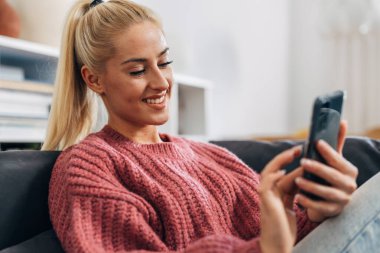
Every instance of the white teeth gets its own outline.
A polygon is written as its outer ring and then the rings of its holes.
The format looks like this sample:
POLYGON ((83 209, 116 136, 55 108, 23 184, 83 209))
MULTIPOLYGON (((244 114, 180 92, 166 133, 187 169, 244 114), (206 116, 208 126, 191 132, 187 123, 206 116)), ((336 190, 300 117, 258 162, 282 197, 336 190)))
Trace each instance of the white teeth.
POLYGON ((146 99, 145 101, 149 104, 158 104, 163 102, 165 98, 165 96, 160 97, 162 98, 152 99, 146 99))

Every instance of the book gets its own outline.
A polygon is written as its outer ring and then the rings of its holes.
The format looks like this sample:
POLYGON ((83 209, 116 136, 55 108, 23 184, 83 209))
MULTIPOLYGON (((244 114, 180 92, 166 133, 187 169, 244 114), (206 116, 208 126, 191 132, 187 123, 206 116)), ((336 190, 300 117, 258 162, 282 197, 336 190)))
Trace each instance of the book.
POLYGON ((30 119, 20 118, 4 117, 0 117, 0 143, 9 142, 42 142, 45 137, 46 130, 47 124, 47 119, 30 119))
POLYGON ((45 94, 4 89, 0 89, 0 116, 6 117, 10 117, 41 118, 46 119, 48 118, 51 101, 51 94, 45 94))
POLYGON ((11 117, 32 118, 36 118, 47 119, 49 115, 49 105, 33 104, 10 103, 8 103, 0 100, 0 116, 7 117, 11 117))
POLYGON ((5 65, 0 64, 0 79, 3 80, 22 81, 24 80, 24 69, 20 67, 17 67, 5 65))
POLYGON ((49 105, 51 102, 52 97, 51 94, 47 94, 37 93, 25 91, 12 90, 4 89, 0 89, 0 101, 14 104, 18 103, 22 104, 35 105, 49 105))

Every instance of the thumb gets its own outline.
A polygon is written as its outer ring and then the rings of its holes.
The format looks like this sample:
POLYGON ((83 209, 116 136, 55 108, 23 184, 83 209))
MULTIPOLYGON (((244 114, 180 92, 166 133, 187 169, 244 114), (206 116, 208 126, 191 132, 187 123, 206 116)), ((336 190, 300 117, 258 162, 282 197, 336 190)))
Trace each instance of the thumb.
POLYGON ((345 140, 346 134, 347 134, 348 124, 346 120, 342 120, 340 123, 340 128, 338 137, 337 150, 339 154, 342 154, 345 140))

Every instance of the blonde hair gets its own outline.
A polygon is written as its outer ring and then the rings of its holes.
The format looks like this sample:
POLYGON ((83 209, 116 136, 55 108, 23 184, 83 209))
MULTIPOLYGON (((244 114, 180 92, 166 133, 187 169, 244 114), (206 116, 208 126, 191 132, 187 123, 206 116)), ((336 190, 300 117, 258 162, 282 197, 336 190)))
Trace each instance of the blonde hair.
POLYGON ((127 0, 110 0, 96 5, 92 7, 90 5, 92 1, 86 0, 81 0, 74 5, 68 15, 62 38, 60 55, 55 83, 55 89, 49 119, 46 138, 42 147, 43 150, 62 150, 78 142, 90 133, 95 123, 97 106, 95 100, 95 93, 88 88, 81 75, 81 67, 85 65, 95 71, 100 71, 107 60, 112 57, 115 51, 112 39, 132 25, 145 21, 149 21, 154 23, 161 27, 161 23, 151 10, 147 8, 127 0))

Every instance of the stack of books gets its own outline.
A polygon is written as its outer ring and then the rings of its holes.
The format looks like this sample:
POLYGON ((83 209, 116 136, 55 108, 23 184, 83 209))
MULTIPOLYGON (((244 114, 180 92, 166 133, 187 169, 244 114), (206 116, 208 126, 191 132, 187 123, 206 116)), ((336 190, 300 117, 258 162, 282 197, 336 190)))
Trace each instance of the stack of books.
POLYGON ((52 93, 34 92, 25 90, 9 89, 0 88, 0 137, 1 143, 14 142, 18 142, 41 143, 45 136, 51 101, 52 93))
POLYGON ((18 146, 32 145, 42 143, 45 137, 47 123, 53 90, 53 86, 59 55, 58 49, 50 46, 0 35, 0 150, 4 150, 5 146, 14 148, 18 146))

